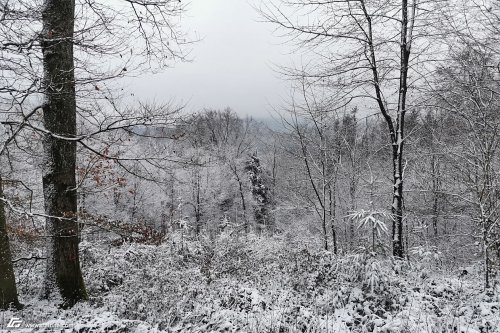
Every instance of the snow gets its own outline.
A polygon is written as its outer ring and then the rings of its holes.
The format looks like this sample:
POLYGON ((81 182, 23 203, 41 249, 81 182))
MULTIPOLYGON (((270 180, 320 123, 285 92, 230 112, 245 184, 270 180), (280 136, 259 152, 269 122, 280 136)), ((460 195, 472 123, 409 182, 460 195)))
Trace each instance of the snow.
MULTIPOLYGON (((297 244, 292 247, 286 237, 261 238, 253 236, 243 241, 219 236, 203 246, 196 240, 187 241, 180 247, 176 237, 161 245, 124 244, 117 247, 105 243, 82 243, 82 262, 90 300, 67 310, 59 309, 54 301, 39 301, 43 264, 29 275, 29 288, 24 288, 21 300, 26 306, 23 310, 0 312, 0 327, 4 328, 10 317, 17 317, 37 327, 36 332, 47 332, 54 328, 72 332, 347 332, 483 332, 500 332, 500 303, 498 287, 494 293, 485 293, 477 283, 480 276, 474 273, 460 278, 457 271, 441 270, 432 255, 425 256, 426 251, 422 252, 424 259, 408 263, 379 258, 368 252, 354 255, 336 256, 327 251, 311 252, 297 244), (419 271, 427 267, 429 276, 421 280, 419 271), (207 257, 207 246, 211 248, 207 257)), ((20 332, 34 331, 24 326, 20 332)))

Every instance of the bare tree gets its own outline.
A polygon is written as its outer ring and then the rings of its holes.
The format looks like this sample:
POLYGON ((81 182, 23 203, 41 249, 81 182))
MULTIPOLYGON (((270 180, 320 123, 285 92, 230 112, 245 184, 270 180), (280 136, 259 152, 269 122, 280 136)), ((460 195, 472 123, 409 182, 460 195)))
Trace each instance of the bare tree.
POLYGON ((342 133, 339 126, 335 126, 338 122, 336 107, 332 105, 304 79, 298 81, 298 86, 290 104, 285 110, 281 117, 284 127, 288 130, 290 135, 297 144, 297 149, 293 149, 290 144, 285 148, 287 153, 302 163, 304 168, 303 176, 310 190, 302 195, 308 204, 313 207, 316 214, 320 220, 323 248, 328 251, 330 247, 328 234, 331 232, 333 249, 336 253, 338 249, 337 234, 337 223, 336 218, 338 178, 342 153, 340 147, 344 145, 342 133))
POLYGON ((293 79, 307 75, 313 83, 344 92, 339 100, 348 103, 359 98, 374 102, 373 106, 384 118, 392 147, 393 187, 391 212, 394 216, 392 232, 393 252, 394 256, 403 257, 403 226, 404 212, 403 183, 405 164, 404 150, 405 136, 405 117, 408 107, 408 96, 418 77, 417 67, 421 69, 423 51, 429 46, 429 41, 419 38, 428 35, 427 24, 432 17, 437 3, 415 0, 411 2, 406 0, 377 2, 364 0, 326 1, 314 1, 306 0, 294 1, 283 0, 266 3, 260 10, 266 20, 274 24, 301 47, 313 51, 312 70, 284 70, 285 74, 293 79), (418 46, 418 51, 414 52, 414 46, 418 46), (409 80, 410 74, 414 76, 413 80, 409 80))
POLYGON ((460 192, 454 194, 470 206, 472 217, 478 227, 474 229, 474 236, 481 240, 484 270, 484 281, 486 289, 490 287, 492 268, 494 264, 494 258, 493 253, 497 252, 500 245, 500 206, 498 188, 499 181, 498 177, 500 162, 498 152, 500 141, 500 123, 497 110, 500 104, 500 88, 497 76, 494 70, 497 60, 491 52, 479 45, 467 45, 452 55, 452 59, 447 66, 440 69, 439 73, 436 94, 440 109, 445 111, 455 119, 455 126, 449 130, 449 135, 460 137, 460 145, 447 147, 447 154, 452 159, 454 168, 460 176, 463 185, 460 192))
MULTIPOLYGON (((111 80, 141 71, 161 69, 170 63, 171 59, 185 59, 180 47, 185 43, 178 29, 178 18, 183 9, 183 4, 174 0, 154 1, 101 1, 47 0, 42 3, 30 0, 0 1, 0 28, 4 37, 0 45, 2 70, 0 93, 2 112, 7 117, 1 122, 12 128, 12 138, 27 129, 42 133, 45 152, 43 183, 48 236, 50 240, 46 290, 47 296, 56 290, 61 294, 65 306, 71 306, 86 297, 78 259, 77 210, 77 184, 75 175, 77 144, 97 155, 108 157, 92 140, 104 133, 116 130, 131 131, 139 125, 150 125, 157 117, 147 113, 141 114, 123 110, 117 105, 111 80), (78 118, 92 130, 88 133, 82 133, 83 128, 77 129, 78 118), (41 105, 29 111, 24 110, 32 105, 41 105), (37 111, 43 108, 43 119, 37 111), (107 60, 108 66, 103 66, 103 58, 107 60)), ((139 161, 139 158, 117 159, 121 166, 127 168, 126 162, 139 161)), ((145 163, 155 164, 152 158, 145 163)), ((8 139, 7 144, 16 140, 8 139)))
MULTIPOLYGON (((237 209, 242 214, 243 222, 240 226, 244 228, 247 233, 250 229, 250 221, 248 213, 249 204, 246 193, 246 177, 244 169, 244 158, 254 144, 255 139, 252 135, 252 128, 255 122, 250 118, 242 119, 229 108, 222 110, 217 110, 207 109, 188 118, 185 124, 179 127, 180 131, 187 135, 185 138, 194 150, 197 159, 204 160, 193 166, 193 173, 200 173, 203 168, 208 174, 210 167, 219 166, 216 170, 220 172, 220 166, 224 170, 228 168, 230 174, 236 182, 241 209, 237 209), (199 157, 204 154, 204 158, 199 157)), ((236 213, 234 217, 234 221, 238 221, 240 214, 236 213)), ((200 183, 195 180, 194 182, 195 188, 200 183)), ((198 198, 199 194, 193 197, 198 198)), ((195 190, 196 194, 200 190, 195 190)), ((192 205, 195 207, 201 205, 192 205)))
POLYGON ((49 131, 44 140, 45 158, 43 168, 43 184, 46 214, 50 216, 47 220, 47 229, 50 236, 49 257, 47 266, 46 297, 55 290, 59 290, 65 306, 72 306, 78 301, 87 299, 86 293, 80 268, 78 245, 79 241, 76 219, 77 209, 76 180, 76 142, 58 137, 71 138, 77 136, 76 123, 76 104, 73 47, 75 5, 73 1, 48 0, 42 13, 43 27, 41 44, 43 53, 43 64, 45 71, 44 83, 46 100, 43 107, 44 122, 45 128, 49 131))

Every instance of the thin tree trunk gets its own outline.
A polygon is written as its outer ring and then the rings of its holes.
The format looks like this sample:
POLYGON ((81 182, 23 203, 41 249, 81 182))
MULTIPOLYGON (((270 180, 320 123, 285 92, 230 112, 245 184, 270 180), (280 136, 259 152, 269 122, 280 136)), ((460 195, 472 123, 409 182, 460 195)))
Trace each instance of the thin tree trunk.
POLYGON ((273 144, 273 154, 272 173, 272 197, 275 198, 276 183, 277 171, 277 153, 276 146, 277 145, 273 144))
POLYGON ((87 296, 80 267, 78 241, 76 177, 75 173, 76 159, 76 142, 61 137, 70 138, 76 136, 76 109, 73 44, 75 5, 74 0, 45 0, 43 14, 43 29, 41 37, 41 43, 43 54, 45 101, 43 109, 45 128, 52 134, 47 134, 44 140, 45 159, 43 168, 43 185, 45 204, 45 209, 47 216, 47 230, 49 238, 46 285, 46 297, 50 297, 57 288, 63 301, 62 307, 70 307, 79 301, 86 300, 87 296))
POLYGON ((193 186, 194 186, 193 191, 193 199, 195 203, 196 204, 193 204, 195 212, 195 232, 197 237, 200 234, 201 230, 201 199, 200 195, 201 187, 201 176, 200 171, 198 165, 193 172, 194 183, 193 186))
POLYGON ((131 216, 133 223, 136 223, 137 210, 138 210, 137 204, 137 200, 138 184, 137 179, 134 183, 133 194, 133 200, 132 211, 131 216))
POLYGON ((170 173, 170 180, 171 178, 170 187, 170 201, 169 220, 169 228, 166 228, 167 232, 170 228, 173 228, 174 223, 173 223, 175 216, 175 179, 173 170, 171 170, 170 173))
MULTIPOLYGON (((4 202, 0 200, 0 309, 5 310, 12 306, 19 309, 21 306, 18 300, 16 286, 9 241, 7 231, 5 210, 4 207, 4 202)), ((3 186, 1 176, 0 179, 0 198, 3 198, 3 186)))
POLYGON ((201 189, 201 174, 199 170, 198 170, 196 182, 196 223, 197 235, 199 235, 201 231, 202 226, 201 223, 201 193, 200 195, 201 189))
POLYGON ((330 214, 332 238, 334 253, 334 254, 338 254, 337 234, 336 231, 336 198, 337 180, 338 168, 336 165, 334 173, 335 171, 335 173, 332 186, 329 187, 329 192, 330 210, 330 214))
POLYGON ((372 18, 368 12, 364 2, 360 2, 367 24, 368 56, 373 76, 373 85, 375 92, 377 104, 383 117, 387 124, 392 146, 393 174, 393 197, 391 211, 393 218, 392 238, 393 246, 393 255, 402 259, 404 255, 403 242, 403 209, 404 205, 403 196, 403 158, 404 136, 404 124, 406 109, 406 100, 408 84, 408 72, 409 58, 411 53, 412 33, 414 23, 416 7, 416 0, 413 1, 411 18, 409 20, 408 7, 408 0, 402 0, 401 5, 401 39, 400 46, 401 58, 399 74, 399 95, 397 113, 395 121, 389 113, 383 95, 381 88, 381 82, 376 55, 372 29, 372 18))
MULTIPOLYGON (((327 212, 328 208, 327 203, 327 187, 328 183, 327 178, 327 166, 328 160, 326 148, 326 140, 322 134, 321 137, 321 145, 320 149, 322 150, 322 159, 321 163, 322 169, 322 203, 323 201, 322 210, 322 229, 324 237, 324 250, 328 252, 328 242, 327 219, 327 212)), ((323 119, 322 122, 323 124, 323 119)))
POLYGON ((439 204, 439 177, 438 173, 439 168, 437 159, 434 153, 431 161, 432 183, 433 195, 432 218, 432 223, 434 236, 437 240, 438 232, 438 228, 439 208, 438 210, 439 204))
POLYGON ((393 255, 396 257, 403 258, 404 254, 403 243, 403 185, 402 176, 403 172, 402 157, 402 152, 403 144, 402 142, 398 144, 394 144, 395 148, 393 163, 394 170, 393 179, 394 184, 393 201, 391 212, 393 217, 393 230, 392 234, 393 244, 393 255))
POLYGON ((403 189, 403 175, 404 171, 403 160, 404 136, 404 130, 406 107, 406 101, 408 85, 408 69, 412 38, 413 21, 415 17, 416 4, 414 0, 413 7, 413 12, 411 18, 411 22, 409 22, 408 5, 408 0, 402 0, 401 41, 400 47, 401 51, 399 94, 398 107, 396 121, 396 133, 392 135, 393 155, 393 182, 394 186, 392 210, 392 214, 394 219, 393 228, 393 255, 400 258, 404 258, 403 233, 403 212, 404 208, 403 189))
POLYGON ((324 245, 324 250, 328 251, 328 242, 327 221, 327 215, 326 198, 327 192, 325 180, 324 177, 326 176, 323 176, 322 195, 324 204, 322 208, 322 229, 324 237, 324 242, 323 247, 324 245))
POLYGON ((490 274, 489 253, 489 246, 488 239, 487 224, 485 218, 483 217, 482 229, 483 253, 484 275, 485 289, 488 289, 490 286, 490 274))
MULTIPOLYGON (((375 210, 374 205, 374 185, 375 181, 372 174, 370 168, 370 184, 369 182, 370 188, 370 210, 373 212, 375 210)), ((375 254, 376 252, 376 227, 375 223, 373 223, 372 228, 372 250, 375 254)))
MULTIPOLYGON (((350 178, 350 184, 349 188, 350 198, 350 212, 353 213, 355 212, 357 208, 356 201, 356 180, 355 178, 357 175, 353 173, 355 172, 353 157, 351 159, 352 164, 351 166, 352 168, 350 178)), ((354 220, 353 220, 349 218, 348 220, 349 226, 349 238, 350 250, 354 250, 355 242, 355 235, 354 220)))
POLYGON ((230 165, 230 168, 235 176, 239 186, 239 192, 241 200, 242 207, 243 213, 244 225, 245 233, 248 233, 249 231, 248 221, 246 211, 246 205, 244 193, 243 186, 242 182, 237 172, 237 168, 236 165, 230 165))

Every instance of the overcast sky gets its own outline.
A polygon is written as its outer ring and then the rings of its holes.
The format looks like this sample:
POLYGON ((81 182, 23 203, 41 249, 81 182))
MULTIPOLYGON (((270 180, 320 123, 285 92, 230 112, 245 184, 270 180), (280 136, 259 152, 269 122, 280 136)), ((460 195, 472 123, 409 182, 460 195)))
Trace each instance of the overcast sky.
POLYGON ((289 83, 281 80, 272 67, 277 64, 290 64, 291 55, 286 47, 281 44, 283 40, 272 35, 272 25, 260 22, 259 14, 250 5, 258 0, 192 0, 187 7, 188 11, 183 19, 183 25, 187 31, 197 34, 203 39, 193 46, 191 54, 192 63, 180 63, 160 74, 144 76, 133 80, 129 88, 134 90, 136 97, 149 100, 164 101, 171 99, 188 104, 188 110, 195 111, 205 107, 210 108, 222 108, 229 106, 241 115, 251 115, 255 117, 267 117, 271 105, 278 106, 280 102, 289 92, 289 83))

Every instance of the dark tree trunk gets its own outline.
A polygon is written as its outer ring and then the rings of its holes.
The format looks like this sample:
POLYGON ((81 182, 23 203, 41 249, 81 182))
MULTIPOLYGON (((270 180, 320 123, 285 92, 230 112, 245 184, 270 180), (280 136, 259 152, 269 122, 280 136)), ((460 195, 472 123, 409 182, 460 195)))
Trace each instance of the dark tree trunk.
POLYGON ((74 0, 45 0, 43 14, 43 29, 41 37, 41 42, 43 54, 45 101, 43 109, 45 128, 50 132, 44 139, 45 157, 43 175, 43 185, 45 204, 45 209, 47 216, 47 231, 49 238, 46 284, 46 297, 50 297, 52 293, 57 290, 62 298, 64 307, 70 307, 79 301, 87 299, 79 261, 77 213, 77 201, 75 168, 76 164, 76 142, 69 139, 76 136, 76 106, 73 49, 74 19, 75 5, 74 0))
POLYGON ((393 255, 400 258, 404 258, 403 233, 403 213, 404 209, 403 188, 403 177, 404 170, 403 161, 404 135, 407 91, 408 87, 408 72, 412 38, 413 21, 415 16, 415 2, 412 6, 413 12, 409 21, 408 4, 408 0, 403 0, 401 9, 401 34, 400 53, 401 57, 400 70, 399 95, 396 123, 396 130, 394 134, 389 125, 392 139, 393 152, 393 185, 394 183, 393 195, 392 214, 394 219, 393 228, 393 255))
POLYGON ((403 184, 402 175, 403 171, 402 158, 402 153, 403 142, 399 144, 394 144, 393 161, 394 165, 393 166, 394 170, 393 181, 394 187, 392 208, 391 211, 393 218, 392 238, 393 242, 393 256, 403 258, 404 254, 403 243, 403 184))
POLYGON ((201 217, 201 198, 200 194, 201 190, 201 175, 199 170, 198 169, 196 176, 196 210, 195 214, 196 220, 196 234, 199 235, 201 231, 202 226, 201 217))
POLYGON ((337 255, 338 253, 337 235, 336 230, 336 198, 337 176, 337 170, 334 172, 336 173, 333 182, 333 190, 331 186, 330 185, 329 191, 330 211, 330 215, 331 229, 333 246, 334 254, 337 255))
POLYGON ((393 176, 393 197, 391 211, 393 218, 392 238, 393 246, 393 255, 400 258, 404 258, 403 235, 403 213, 404 209, 403 188, 403 173, 404 169, 403 160, 404 136, 404 130, 408 84, 408 76, 409 60, 411 52, 412 34, 415 16, 416 2, 413 2, 411 16, 408 12, 409 7, 408 0, 402 0, 401 5, 401 30, 400 53, 399 84, 398 104, 396 120, 390 115, 383 97, 383 93, 381 87, 381 80, 375 54, 375 44, 373 39, 372 26, 372 18, 368 12, 364 2, 360 2, 368 25, 368 44, 369 60, 373 75, 373 81, 377 103, 387 125, 392 146, 393 176))
POLYGON ((438 160, 436 156, 433 151, 431 162, 432 189, 433 191, 432 220, 432 224, 434 236, 437 241, 437 236, 439 235, 438 228, 439 212, 440 214, 439 203, 440 180, 439 177, 439 164, 438 160))
POLYGON ((245 196, 244 194, 243 185, 238 173, 237 170, 236 164, 232 165, 230 165, 230 168, 234 175, 238 183, 239 187, 239 192, 242 206, 244 223, 244 229, 247 234, 249 231, 248 218, 247 220, 246 207, 245 196))
POLYGON ((254 155, 250 156, 250 160, 246 162, 245 170, 248 174, 252 187, 252 193, 256 203, 254 210, 254 215, 258 233, 262 232, 266 229, 274 232, 274 227, 272 219, 270 215, 269 208, 271 201, 268 189, 265 185, 261 176, 262 172, 259 159, 254 155))
MULTIPOLYGON (((352 157, 351 162, 351 172, 349 185, 350 203, 350 212, 353 213, 357 210, 356 199, 356 190, 357 192, 356 183, 356 178, 358 175, 354 173, 355 168, 354 163, 354 157, 352 157)), ((349 224, 349 241, 350 251, 354 250, 356 244, 355 241, 355 231, 354 220, 348 218, 349 224)))
MULTIPOLYGON (((20 304, 18 300, 15 279, 12 262, 12 259, 6 224, 6 217, 4 207, 4 202, 0 200, 0 309, 4 310, 12 306, 20 309, 20 304)), ((0 198, 3 198, 2 181, 0 177, 0 198)))

